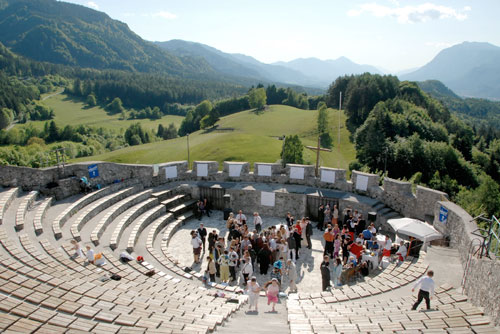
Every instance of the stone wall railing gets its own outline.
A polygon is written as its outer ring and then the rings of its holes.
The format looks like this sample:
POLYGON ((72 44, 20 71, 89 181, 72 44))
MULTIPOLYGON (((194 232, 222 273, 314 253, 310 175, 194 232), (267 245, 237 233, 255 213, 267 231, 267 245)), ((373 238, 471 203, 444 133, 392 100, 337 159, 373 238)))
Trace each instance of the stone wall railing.
POLYGON ((416 193, 412 193, 411 183, 385 178, 383 186, 379 186, 380 180, 379 175, 353 171, 350 180, 346 179, 347 170, 321 167, 319 177, 314 176, 314 166, 306 165, 287 164, 285 168, 275 163, 254 163, 254 172, 250 172, 250 164, 246 162, 224 162, 222 170, 219 170, 219 163, 215 161, 194 161, 192 170, 188 170, 188 165, 186 161, 178 161, 154 165, 120 164, 104 162, 90 162, 66 165, 62 168, 53 167, 44 169, 10 166, 0 166, 0 185, 4 187, 20 187, 24 190, 40 190, 43 194, 54 196, 58 199, 64 198, 79 192, 78 179, 84 176, 89 177, 89 166, 97 166, 98 176, 90 179, 91 183, 105 185, 118 181, 132 179, 138 181, 146 187, 156 186, 173 181, 185 181, 250 182, 305 185, 317 188, 330 189, 355 193, 377 199, 404 215, 432 222, 434 202, 448 198, 446 194, 435 190, 417 186, 416 193))
MULTIPOLYGON (((500 325, 500 261, 483 257, 480 260, 476 255, 471 257, 469 264, 466 268, 464 289, 472 303, 483 306, 486 313, 490 315, 494 321, 496 325, 500 325)), ((479 239, 473 243, 477 244, 483 239, 472 233, 478 228, 472 217, 463 209, 459 206, 451 202, 447 202, 437 201, 434 205, 434 227, 450 238, 450 246, 457 249, 464 267, 470 257, 471 245, 474 239, 479 239)))

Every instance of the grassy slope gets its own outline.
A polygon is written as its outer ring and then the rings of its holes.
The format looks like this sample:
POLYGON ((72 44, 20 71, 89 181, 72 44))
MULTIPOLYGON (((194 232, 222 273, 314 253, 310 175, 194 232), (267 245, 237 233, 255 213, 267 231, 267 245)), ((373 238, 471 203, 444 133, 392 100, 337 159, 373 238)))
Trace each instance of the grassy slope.
MULTIPOLYGON (((298 109, 286 106, 274 105, 269 107, 267 111, 257 114, 252 111, 245 111, 224 117, 218 122, 218 129, 214 131, 198 131, 189 136, 190 146, 190 161, 201 160, 264 162, 274 162, 279 159, 282 142, 275 137, 283 135, 298 134, 301 138, 304 145, 316 145, 318 137, 314 134, 317 112, 298 109)), ((95 160, 130 163, 155 163, 187 159, 187 148, 186 137, 138 146, 130 147, 100 155, 76 160, 76 161, 95 160)), ((349 134, 344 125, 341 129, 341 145, 340 153, 337 144, 337 128, 334 129, 335 146, 332 152, 321 152, 321 166, 347 168, 350 161, 355 159, 355 150, 352 143, 347 142, 349 134)), ((337 125, 339 112, 335 110, 330 110, 330 127, 332 128, 337 125)), ((305 162, 313 164, 315 161, 315 152, 305 149, 304 154, 305 162)), ((345 124, 345 117, 342 113, 341 118, 342 124, 345 124)))
MULTIPOLYGON (((102 127, 116 131, 124 130, 134 123, 140 122, 143 128, 156 130, 159 124, 167 125, 173 122, 178 129, 183 118, 182 116, 174 116, 168 115, 159 120, 152 121, 148 119, 138 120, 119 120, 120 115, 110 115, 99 106, 87 109, 82 101, 71 98, 64 94, 60 94, 51 97, 43 101, 45 105, 54 109, 55 113, 55 122, 61 128, 68 124, 75 126, 82 124, 97 127, 102 127)), ((44 125, 45 121, 33 121, 26 123, 32 125, 37 128, 42 129, 44 125)), ((15 125, 21 127, 26 125, 15 125)))

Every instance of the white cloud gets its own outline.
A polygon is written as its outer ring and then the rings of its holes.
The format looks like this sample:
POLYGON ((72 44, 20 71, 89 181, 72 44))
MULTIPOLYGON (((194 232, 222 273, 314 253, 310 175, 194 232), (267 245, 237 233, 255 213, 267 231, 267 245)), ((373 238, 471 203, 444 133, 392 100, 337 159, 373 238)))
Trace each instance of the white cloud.
POLYGON ((358 16, 366 12, 376 17, 391 17, 396 18, 399 23, 415 23, 424 22, 441 19, 455 19, 461 21, 467 18, 467 12, 471 10, 471 6, 466 6, 461 10, 441 5, 437 5, 432 3, 425 3, 415 6, 402 6, 392 7, 376 4, 378 3, 367 3, 359 5, 357 9, 350 9, 347 14, 350 16, 358 16))
POLYGON ((166 11, 160 11, 155 13, 154 13, 150 16, 155 17, 157 17, 169 20, 176 19, 177 17, 178 16, 174 14, 166 11))
POLYGON ((87 6, 96 10, 100 9, 99 8, 99 7, 95 2, 91 1, 90 1, 88 3, 87 1, 87 6))

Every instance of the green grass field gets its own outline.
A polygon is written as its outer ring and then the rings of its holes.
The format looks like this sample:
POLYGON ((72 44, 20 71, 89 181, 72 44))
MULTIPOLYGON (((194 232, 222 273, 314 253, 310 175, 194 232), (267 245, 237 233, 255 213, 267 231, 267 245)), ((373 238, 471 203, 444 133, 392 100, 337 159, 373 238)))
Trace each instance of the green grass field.
MULTIPOLYGON (((73 126, 85 125, 110 129, 118 132, 122 129, 124 130, 134 123, 140 122, 144 129, 149 129, 156 130, 159 124, 167 125, 173 122, 178 129, 183 118, 182 116, 173 116, 171 115, 165 116, 161 119, 152 121, 148 119, 138 120, 119 120, 120 115, 110 115, 103 109, 99 106, 88 109, 82 101, 71 98, 64 94, 60 94, 49 97, 41 103, 54 109, 55 115, 54 121, 61 128, 69 124, 73 126)), ((39 129, 43 128, 45 121, 31 121, 27 123, 39 129)), ((20 124, 15 127, 22 127, 27 125, 20 124)))
MULTIPOLYGON (((199 160, 232 161, 265 162, 276 162, 279 158, 283 142, 277 138, 283 135, 298 134, 304 145, 317 145, 317 137, 315 133, 317 111, 302 110, 291 107, 279 105, 272 105, 264 112, 257 114, 252 111, 245 111, 224 117, 219 120, 217 129, 210 131, 201 130, 189 135, 190 149, 190 161, 199 160)), ((148 164, 179 160, 187 160, 187 137, 130 147, 100 155, 78 159, 74 161, 105 161, 125 163, 141 163, 148 164)), ((334 146, 332 152, 321 152, 320 161, 322 166, 342 168, 348 168, 348 163, 355 159, 355 150, 353 144, 348 141, 349 133, 345 127, 345 115, 341 113, 341 144, 339 149, 337 132, 339 112, 335 110, 329 110, 330 126, 333 130, 334 146)), ((304 148, 304 159, 306 163, 315 164, 315 152, 304 148)))

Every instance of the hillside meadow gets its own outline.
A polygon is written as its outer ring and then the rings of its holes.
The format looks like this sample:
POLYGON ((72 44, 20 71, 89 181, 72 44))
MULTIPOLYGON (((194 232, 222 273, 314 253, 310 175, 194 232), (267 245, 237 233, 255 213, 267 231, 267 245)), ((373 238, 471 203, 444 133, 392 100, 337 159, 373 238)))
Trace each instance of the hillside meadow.
MULTIPOLYGON (((69 124, 73 126, 86 125, 96 127, 101 127, 113 130, 118 133, 125 130, 132 124, 139 122, 143 128, 156 131, 159 124, 167 125, 173 122, 178 129, 183 118, 182 116, 169 115, 157 120, 141 119, 143 120, 121 120, 119 114, 110 115, 101 106, 97 106, 90 108, 86 107, 86 104, 81 100, 70 97, 65 94, 57 94, 45 99, 42 103, 54 110, 55 116, 54 120, 60 129, 69 124)), ((31 121, 27 123, 39 129, 42 129, 46 121, 31 121)), ((27 125, 19 124, 15 127, 22 127, 27 125)))
MULTIPOLYGON (((272 105, 262 112, 257 113, 253 110, 249 110, 223 117, 216 123, 216 128, 198 131, 189 135, 190 153, 190 162, 197 160, 233 161, 264 162, 275 162, 279 159, 283 141, 278 138, 284 135, 298 134, 304 145, 317 145, 316 125, 317 111, 304 110, 282 105, 272 105)), ((138 163, 149 164, 180 160, 187 160, 187 137, 179 138, 142 145, 129 147, 99 155, 72 160, 75 162, 86 161, 104 161, 124 163, 138 163)), ((337 132, 339 111, 330 109, 329 113, 330 125, 335 142, 332 152, 320 152, 320 162, 322 166, 341 168, 348 168, 349 163, 355 159, 355 152, 354 145, 349 142, 349 133, 345 127, 345 116, 341 112, 341 144, 339 149, 337 132)), ((305 163, 314 164, 316 157, 313 151, 304 148, 304 157, 305 163)), ((167 116, 158 121, 163 124, 167 123, 165 119, 173 116, 167 116)), ((120 127, 121 122, 129 121, 111 120, 117 122, 114 126, 120 127)), ((61 119, 69 119, 69 116, 60 115, 61 119)), ((53 107, 58 115, 54 102, 53 107)))

